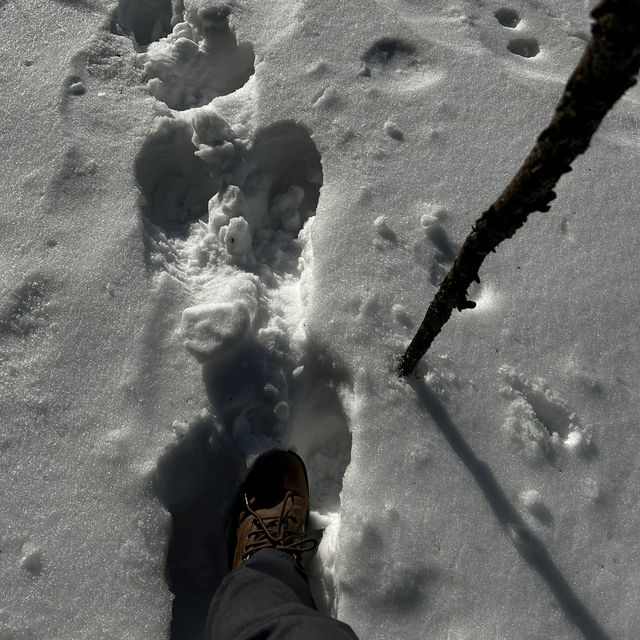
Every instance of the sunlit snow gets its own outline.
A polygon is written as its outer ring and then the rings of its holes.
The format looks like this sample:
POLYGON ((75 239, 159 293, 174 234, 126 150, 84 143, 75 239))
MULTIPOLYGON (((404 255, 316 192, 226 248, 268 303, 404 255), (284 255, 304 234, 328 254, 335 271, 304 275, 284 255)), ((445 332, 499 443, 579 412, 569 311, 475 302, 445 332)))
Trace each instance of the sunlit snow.
POLYGON ((640 89, 632 88, 606 118, 585 155, 560 182, 550 213, 539 213, 486 260, 470 296, 478 306, 451 318, 411 380, 399 381, 393 370, 472 225, 506 185, 547 123, 589 36, 593 2, 460 0, 310 1, 300 0, 0 0, 3 29, 0 317, 0 639, 107 638, 184 640, 201 637, 208 601, 227 569, 225 516, 248 464, 267 448, 294 447, 307 462, 311 485, 311 528, 323 541, 307 565, 319 607, 349 623, 363 640, 406 638, 438 640, 620 640, 640 637, 640 396, 639 291, 640 89))

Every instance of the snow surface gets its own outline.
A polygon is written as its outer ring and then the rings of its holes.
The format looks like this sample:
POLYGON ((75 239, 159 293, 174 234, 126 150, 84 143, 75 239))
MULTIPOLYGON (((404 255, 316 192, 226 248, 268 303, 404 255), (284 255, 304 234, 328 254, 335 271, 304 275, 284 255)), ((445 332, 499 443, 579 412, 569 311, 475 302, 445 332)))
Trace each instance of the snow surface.
POLYGON ((550 213, 539 214, 486 261, 473 296, 479 306, 451 318, 410 384, 398 380, 392 370, 473 222, 506 185, 550 117, 566 80, 586 45, 592 2, 460 0, 309 1, 103 0, 2 0, 2 175, 0 277, 0 585, 0 639, 198 638, 211 594, 226 571, 224 516, 249 462, 265 448, 293 445, 309 463, 313 526, 323 541, 308 565, 319 606, 351 624, 361 638, 629 640, 640 637, 640 562, 639 223, 640 89, 632 88, 607 117, 589 149, 562 180, 550 213))

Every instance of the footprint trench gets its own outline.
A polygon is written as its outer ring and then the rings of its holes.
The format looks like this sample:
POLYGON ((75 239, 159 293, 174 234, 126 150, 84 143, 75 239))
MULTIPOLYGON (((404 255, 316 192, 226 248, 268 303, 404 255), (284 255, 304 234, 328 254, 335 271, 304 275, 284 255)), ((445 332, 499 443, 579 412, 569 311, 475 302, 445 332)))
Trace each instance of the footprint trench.
MULTIPOLYGON (((149 73, 149 57, 160 51, 162 72, 149 85, 150 93, 179 113, 162 119, 141 147, 135 162, 147 268, 160 279, 170 277, 184 292, 189 303, 176 323, 176 336, 200 364, 212 413, 187 421, 176 443, 164 452, 158 466, 154 492, 172 515, 173 528, 167 563, 167 581, 174 594, 172 638, 199 634, 206 618, 206 605, 227 570, 225 534, 221 524, 249 463, 263 451, 276 447, 297 449, 307 464, 311 489, 312 529, 319 539, 325 526, 338 527, 343 477, 351 457, 351 436, 339 389, 350 384, 331 355, 310 340, 304 331, 305 303, 309 287, 312 250, 309 238, 323 183, 322 159, 308 129, 297 121, 285 120, 260 127, 249 137, 244 126, 240 138, 232 124, 215 113, 215 97, 238 90, 253 72, 253 48, 236 44, 226 14, 209 20, 224 35, 224 52, 209 46, 208 61, 224 67, 239 60, 249 72, 241 83, 232 78, 222 90, 200 91, 196 100, 186 97, 189 82, 198 76, 202 59, 173 55, 171 48, 181 44, 169 37, 150 45, 142 55, 149 73), (182 74, 190 63, 196 71, 166 100, 174 72, 182 74), (218 516, 212 518, 212 505, 218 505, 218 516), (251 50, 251 65, 242 62, 251 50)), ((336 604, 332 572, 322 564, 321 555, 312 558, 317 603, 329 611, 336 604)), ((194 24, 173 30, 206 43, 206 28, 194 24)), ((215 69, 208 78, 222 77, 215 69)))
MULTIPOLYGON (((160 296, 164 287, 172 287, 186 303, 184 309, 176 309, 175 336, 200 364, 210 408, 173 425, 177 437, 158 459, 152 491, 173 517, 166 567, 167 582, 174 595, 171 638, 200 637, 211 597, 227 570, 225 517, 250 462, 262 451, 276 447, 296 449, 307 463, 311 488, 312 528, 319 538, 327 525, 333 532, 319 548, 333 543, 339 522, 341 482, 351 457, 351 436, 341 392, 351 381, 335 357, 305 332, 306 303, 312 284, 312 250, 310 237, 323 183, 322 159, 307 126, 292 120, 280 120, 247 132, 244 113, 251 108, 251 88, 246 88, 237 130, 233 113, 226 121, 216 113, 216 97, 239 91, 254 73, 252 44, 238 42, 229 24, 229 9, 175 12, 183 3, 163 0, 120 0, 105 33, 74 59, 73 72, 63 94, 63 112, 71 123, 88 112, 80 109, 84 96, 137 84, 141 62, 151 95, 171 107, 170 115, 155 119, 155 128, 138 148, 133 169, 139 192, 138 208, 145 263, 160 296)), ((322 553, 309 559, 320 576, 315 597, 326 610, 336 603, 332 570, 322 562, 322 553)))
MULTIPOLYGON (((126 0, 122 0, 113 15, 112 30, 131 38, 137 47, 143 33, 146 47, 141 55, 151 94, 178 110, 206 103, 208 108, 188 111, 184 118, 165 118, 143 145, 134 165, 141 194, 139 203, 143 218, 146 260, 149 268, 167 273, 184 287, 193 304, 184 311, 178 332, 188 350, 209 371, 214 360, 227 360, 233 352, 262 345, 279 357, 293 359, 291 338, 300 312, 298 264, 303 246, 298 236, 307 219, 315 215, 322 179, 321 158, 306 128, 292 121, 282 121, 259 129, 248 144, 236 136, 230 125, 211 110, 212 98, 237 90, 253 73, 253 48, 248 44, 239 45, 229 26, 229 8, 204 9, 173 26, 173 32, 156 42, 149 42, 149 33, 160 33, 157 24, 161 17, 166 24, 166 7, 158 0, 147 0, 135 6, 126 0), (209 78, 225 81, 202 100, 167 99, 167 92, 191 92, 190 69, 201 83, 202 54, 207 56, 209 78), (179 76, 184 76, 179 87, 171 85, 179 76), (246 74, 227 71, 233 68, 244 68, 246 74), (185 47, 195 47, 190 54, 184 54, 185 47), (243 64, 249 56, 252 64, 243 64)), ((274 410, 281 417, 288 411, 279 399, 274 410)), ((202 86, 194 88, 202 96, 202 86)))
MULTIPOLYGON (((219 146, 236 154, 222 176, 211 178, 205 169, 206 163, 195 156, 197 149, 187 138, 187 125, 167 118, 142 150, 136 164, 138 182, 142 188, 140 201, 146 232, 147 262, 154 270, 168 273, 186 289, 193 304, 183 313, 180 334, 187 348, 203 365, 219 360, 252 339, 276 343, 275 352, 282 356, 292 353, 290 338, 300 321, 301 305, 299 292, 300 258, 308 234, 301 228, 315 213, 322 177, 321 159, 307 130, 295 122, 282 122, 262 128, 248 147, 235 140, 219 146), (212 186, 220 189, 206 202, 212 186), (180 159, 189 161, 187 171, 180 166, 180 159), (158 164, 158 153, 170 160, 158 164)), ((221 118, 212 113, 200 115, 195 136, 214 121, 219 126, 221 118)), ((202 143, 204 156, 216 166, 220 159, 208 144, 202 143)))
MULTIPOLYGON (((304 328, 306 283, 311 253, 310 235, 322 183, 321 158, 306 127, 289 120, 259 129, 247 145, 232 137, 232 128, 209 109, 196 113, 190 124, 166 118, 142 149, 136 163, 149 267, 157 274, 167 274, 185 290, 191 304, 183 311, 177 334, 188 351, 201 363, 206 390, 215 416, 204 427, 199 420, 187 430, 189 439, 209 430, 207 446, 216 449, 208 458, 189 455, 189 475, 199 477, 186 503, 174 483, 183 476, 186 455, 180 442, 166 453, 160 464, 157 495, 173 515, 174 531, 169 553, 168 576, 174 594, 173 637, 194 617, 204 623, 206 609, 196 606, 190 590, 211 540, 219 540, 218 549, 226 548, 219 522, 210 520, 212 497, 200 487, 227 485, 219 506, 224 512, 244 472, 244 462, 219 475, 210 462, 222 456, 245 462, 271 448, 296 448, 307 462, 312 493, 312 509, 329 517, 324 522, 337 523, 342 479, 350 461, 351 435, 338 390, 347 380, 335 372, 332 359, 309 343, 304 328), (209 543, 193 538, 202 525, 195 515, 202 512, 209 543), (194 546, 203 550, 189 564, 185 579, 185 562, 194 546), (156 169, 159 147, 170 160, 156 169), (187 172, 175 163, 180 157, 191 166, 187 172), (228 137, 223 142, 217 137, 222 129, 228 137), (212 172, 199 170, 204 166, 218 168, 212 172), (206 136, 215 128, 215 141, 206 136), (218 189, 206 203, 212 188, 218 189)), ((313 570, 323 577, 317 584, 319 602, 329 609, 336 598, 331 576, 321 565, 313 570)), ((224 553, 212 561, 212 575, 199 602, 205 603, 226 571, 224 553)))

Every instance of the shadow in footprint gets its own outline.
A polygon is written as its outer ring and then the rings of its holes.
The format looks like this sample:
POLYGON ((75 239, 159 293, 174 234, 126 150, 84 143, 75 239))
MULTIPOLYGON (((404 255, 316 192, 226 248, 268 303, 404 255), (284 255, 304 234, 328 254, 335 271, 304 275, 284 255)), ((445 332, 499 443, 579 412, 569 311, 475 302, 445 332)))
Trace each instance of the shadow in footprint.
POLYGON ((390 66, 406 65, 411 64, 415 51, 413 46, 399 39, 391 38, 381 38, 372 44, 362 57, 363 62, 369 65, 390 66))
POLYGON ((339 512, 343 476, 351 460, 352 438, 340 393, 341 387, 352 387, 344 369, 320 349, 308 344, 301 371, 291 383, 292 410, 287 445, 298 451, 306 462, 308 469, 312 501, 311 508, 322 513, 339 512))
POLYGON ((249 225, 254 238, 253 249, 256 260, 259 264, 266 264, 277 273, 297 273, 300 247, 296 240, 298 234, 308 219, 315 215, 323 179, 321 156, 307 129, 294 121, 282 121, 266 127, 257 132, 240 168, 242 175, 236 175, 238 183, 241 187, 245 204, 243 214, 249 225))
POLYGON ((284 425, 277 415, 276 406, 281 402, 288 402, 288 381, 284 372, 287 368, 288 363, 285 358, 271 352, 254 340, 249 339, 235 351, 203 366, 203 376, 208 396, 215 411, 224 425, 226 431, 233 436, 249 454, 282 445, 284 434, 284 425))
MULTIPOLYGON (((224 423, 224 428, 250 459, 271 448, 293 449, 301 455, 307 468, 310 488, 310 509, 331 518, 340 511, 340 496, 343 478, 351 457, 352 438, 339 390, 349 384, 346 376, 329 356, 318 349, 308 347, 300 365, 294 370, 294 361, 288 356, 279 357, 254 343, 245 346, 221 361, 204 366, 203 375, 211 404, 224 423)), ((329 613, 335 601, 335 587, 332 577, 313 555, 305 559, 308 566, 314 566, 310 576, 318 606, 329 613)), ((322 530, 313 529, 309 532, 320 541, 323 535, 322 530)))
POLYGON ((432 244, 438 251, 437 258, 441 261, 447 263, 452 263, 456 256, 457 250, 451 242, 445 229, 441 224, 436 223, 431 225, 425 230, 425 234, 432 244))
POLYGON ((184 122, 167 118, 160 127, 143 145, 136 159, 135 166, 135 176, 141 191, 140 207, 143 215, 147 221, 160 228, 169 236, 180 236, 186 234, 190 223, 196 220, 206 218, 208 211, 208 202, 220 186, 220 180, 215 180, 211 175, 205 162, 193 154, 197 148, 191 142, 191 128, 184 122))
POLYGON ((389 70, 393 71, 404 70, 412 66, 416 63, 415 50, 412 45, 397 38, 389 38, 385 37, 375 41, 361 57, 364 64, 362 69, 359 74, 364 77, 370 77, 373 70, 380 71, 385 71, 389 70))
POLYGON ((5 336, 13 336, 21 338, 26 338, 46 324, 47 318, 46 305, 51 293, 52 286, 49 280, 39 275, 34 275, 26 278, 5 300, 0 301, 0 340, 5 336))
POLYGON ((531 58, 536 56, 539 54, 540 50, 538 41, 534 38, 514 38, 509 41, 506 48, 511 52, 522 57, 531 58))
MULTIPOLYGON (((249 166, 249 179, 258 175, 269 175, 269 197, 271 201, 276 194, 286 192, 290 186, 295 185, 304 188, 304 196, 299 205, 301 214, 300 228, 311 215, 315 215, 323 179, 322 173, 321 156, 307 128, 293 121, 280 121, 257 131, 250 153, 249 166)), ((271 226, 277 226, 278 222, 274 219, 271 211, 271 226)))
POLYGON ((174 595, 171 629, 171 640, 202 639, 209 604, 218 585, 228 571, 226 530, 228 514, 245 471, 245 456, 218 432, 210 419, 203 418, 195 421, 180 434, 176 443, 167 450, 159 462, 152 490, 172 515, 172 530, 167 559, 166 574, 168 584, 174 595))
POLYGON ((349 383, 331 358, 315 349, 309 348, 293 374, 295 364, 290 357, 273 353, 254 341, 250 341, 224 358, 204 365, 203 375, 209 399, 225 430, 250 457, 272 448, 292 448, 299 452, 307 465, 312 493, 312 509, 325 513, 339 511, 343 475, 351 459, 351 436, 346 415, 339 393, 340 388, 349 383))
POLYGON ((162 43, 151 48, 146 55, 144 66, 150 93, 173 109, 184 110, 205 105, 217 97, 231 93, 242 87, 254 73, 255 56, 253 46, 249 43, 238 43, 236 37, 229 24, 230 8, 226 5, 204 8, 189 15, 189 22, 181 24, 179 30, 162 43))
POLYGON ((437 222, 431 224, 424 229, 424 238, 416 242, 414 246, 414 256, 417 262, 428 269, 430 282, 435 286, 439 286, 453 263, 458 252, 458 248, 451 241, 443 225, 437 222), (436 250, 435 254, 432 249, 436 250))
POLYGON ((171 30, 172 12, 171 0, 120 0, 111 17, 110 28, 111 33, 125 36, 131 39, 137 51, 144 50, 150 44, 169 34, 171 30))
POLYGON ((418 398, 429 414, 452 450, 471 475, 481 491, 501 527, 509 536, 515 548, 524 561, 540 576, 554 596, 568 620, 573 623, 586 640, 611 640, 587 608, 580 600, 570 584, 560 571, 543 543, 532 531, 509 500, 487 464, 479 460, 449 416, 436 394, 429 387, 423 379, 413 379, 410 383, 418 398))
POLYGON ((515 28, 519 24, 520 20, 519 14, 516 10, 506 7, 502 7, 495 11, 494 15, 500 24, 505 27, 510 28, 515 28))

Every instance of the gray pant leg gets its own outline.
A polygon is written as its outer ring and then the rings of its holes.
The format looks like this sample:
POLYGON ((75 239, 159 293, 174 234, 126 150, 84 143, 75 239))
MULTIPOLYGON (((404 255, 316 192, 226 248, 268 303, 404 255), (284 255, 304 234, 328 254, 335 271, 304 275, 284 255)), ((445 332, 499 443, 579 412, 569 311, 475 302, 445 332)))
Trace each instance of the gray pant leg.
POLYGON ((226 576, 214 595, 209 612, 205 636, 208 640, 358 640, 349 626, 317 611, 304 573, 289 553, 267 548, 256 553, 243 565, 226 576))

